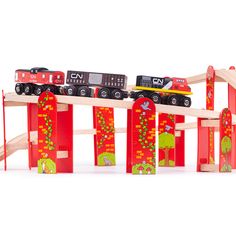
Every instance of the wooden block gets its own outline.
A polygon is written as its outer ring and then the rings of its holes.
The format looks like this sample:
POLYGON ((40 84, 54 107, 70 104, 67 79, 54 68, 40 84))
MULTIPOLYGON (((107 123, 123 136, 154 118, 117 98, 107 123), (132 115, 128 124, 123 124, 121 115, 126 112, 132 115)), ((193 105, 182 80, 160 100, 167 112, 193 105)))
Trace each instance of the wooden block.
POLYGON ((57 158, 59 159, 68 158, 68 151, 57 151, 57 158))
POLYGON ((219 166, 215 164, 201 164, 200 167, 200 171, 203 172, 217 172, 219 168, 219 166))
POLYGON ((68 109, 68 104, 59 104, 61 103, 57 104, 57 111, 59 112, 68 111, 69 107, 68 109))

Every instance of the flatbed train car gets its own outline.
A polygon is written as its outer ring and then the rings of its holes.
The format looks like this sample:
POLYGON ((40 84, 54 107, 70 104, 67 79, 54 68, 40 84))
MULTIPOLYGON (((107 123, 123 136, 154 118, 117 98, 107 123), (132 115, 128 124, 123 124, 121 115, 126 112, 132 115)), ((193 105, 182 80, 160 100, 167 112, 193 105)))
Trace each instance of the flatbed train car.
POLYGON ((66 85, 64 85, 65 76, 63 72, 57 71, 49 71, 48 69, 40 67, 36 67, 29 70, 16 70, 15 77, 16 87, 15 85, 15 90, 18 95, 24 94, 29 95, 33 94, 39 96, 43 91, 47 90, 52 92, 55 94, 73 96, 90 97, 94 97, 94 88, 97 87, 97 97, 107 99, 114 99, 121 100, 129 97, 135 100, 141 97, 147 97, 157 104, 163 104, 188 107, 191 107, 191 98, 186 96, 192 94, 191 89, 188 85, 186 79, 181 78, 155 77, 141 75, 136 77, 136 85, 131 92, 126 91, 127 83, 127 76, 120 74, 97 73, 93 72, 75 71, 67 70, 66 85))

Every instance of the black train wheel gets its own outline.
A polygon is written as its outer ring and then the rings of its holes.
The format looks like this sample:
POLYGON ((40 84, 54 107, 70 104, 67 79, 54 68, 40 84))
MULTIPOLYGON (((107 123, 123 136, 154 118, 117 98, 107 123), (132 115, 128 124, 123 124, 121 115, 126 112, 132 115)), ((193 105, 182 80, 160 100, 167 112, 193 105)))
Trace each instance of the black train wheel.
POLYGON ((110 98, 110 90, 107 88, 103 88, 99 89, 98 93, 98 97, 101 98, 110 98))
POLYGON ((40 96, 41 94, 44 90, 43 86, 39 85, 36 85, 34 89, 34 93, 36 96, 40 96))
POLYGON ((15 92, 19 95, 21 95, 24 91, 24 85, 20 83, 17 83, 15 86, 15 92))
POLYGON ((118 99, 119 100, 123 99, 123 92, 122 91, 118 89, 114 89, 111 94, 111 97, 114 99, 118 99))
POLYGON ((150 99, 156 104, 160 104, 161 102, 161 96, 157 93, 153 93, 150 95, 150 99))
POLYGON ((136 99, 144 97, 147 97, 147 93, 145 91, 141 91, 136 94, 136 99))
POLYGON ((66 95, 71 96, 75 96, 76 94, 76 90, 77 90, 75 86, 67 86, 66 85, 65 90, 66 95))
POLYGON ((58 87, 54 85, 45 85, 45 91, 48 91, 53 93, 54 94, 58 94, 58 87))
POLYGON ((32 95, 34 88, 33 84, 27 83, 29 84, 25 84, 24 87, 24 91, 25 95, 32 95))
POLYGON ((89 87, 83 86, 78 88, 77 95, 83 97, 90 97, 90 91, 89 87))
POLYGON ((181 105, 185 107, 190 107, 191 105, 191 98, 187 97, 184 97, 182 101, 182 104, 181 105))
POLYGON ((179 99, 177 95, 172 95, 170 96, 169 96, 167 100, 167 104, 170 105, 178 106, 179 104, 179 99))

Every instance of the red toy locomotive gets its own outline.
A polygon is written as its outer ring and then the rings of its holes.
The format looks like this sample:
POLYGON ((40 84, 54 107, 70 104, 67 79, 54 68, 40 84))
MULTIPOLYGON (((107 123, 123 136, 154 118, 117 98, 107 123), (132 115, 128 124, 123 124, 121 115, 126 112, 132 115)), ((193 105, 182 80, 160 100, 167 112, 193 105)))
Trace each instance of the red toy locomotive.
POLYGON ((186 79, 180 78, 171 78, 165 77, 165 78, 145 76, 137 76, 136 83, 136 87, 133 89, 139 91, 131 91, 130 97, 136 99, 142 97, 148 97, 156 103, 159 104, 163 104, 179 106, 190 107, 191 105, 191 98, 190 98, 185 95, 190 95, 192 94, 191 89, 188 85, 186 79))

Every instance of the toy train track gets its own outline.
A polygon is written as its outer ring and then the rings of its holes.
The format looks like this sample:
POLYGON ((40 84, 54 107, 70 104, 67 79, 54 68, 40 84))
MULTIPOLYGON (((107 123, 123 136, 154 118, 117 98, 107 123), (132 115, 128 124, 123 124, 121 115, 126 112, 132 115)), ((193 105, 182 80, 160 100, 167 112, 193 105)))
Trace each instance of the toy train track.
POLYGON ((128 98, 136 100, 141 97, 147 97, 157 104, 163 104, 188 107, 191 107, 191 98, 187 96, 192 94, 191 89, 188 85, 186 79, 180 78, 173 78, 163 77, 165 78, 146 76, 137 76, 136 81, 136 85, 131 91, 127 91, 127 76, 120 74, 97 73, 93 72, 75 71, 67 70, 66 83, 65 85, 65 74, 60 71, 51 71, 42 67, 34 67, 33 69, 27 70, 20 69, 15 71, 15 90, 18 95, 24 94, 27 95, 34 95, 39 96, 42 92, 47 90, 57 95, 77 96, 84 97, 96 97, 100 98, 122 100, 128 98))

